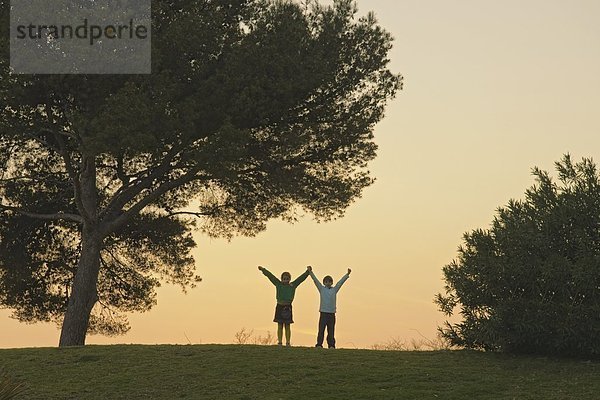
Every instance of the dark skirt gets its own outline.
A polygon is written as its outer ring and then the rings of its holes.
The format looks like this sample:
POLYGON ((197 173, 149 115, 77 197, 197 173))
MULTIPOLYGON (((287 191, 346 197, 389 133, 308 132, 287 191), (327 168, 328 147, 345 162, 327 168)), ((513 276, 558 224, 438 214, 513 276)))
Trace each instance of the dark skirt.
POLYGON ((275 310, 274 322, 281 323, 290 324, 294 322, 293 320, 292 305, 287 305, 277 304, 275 310))

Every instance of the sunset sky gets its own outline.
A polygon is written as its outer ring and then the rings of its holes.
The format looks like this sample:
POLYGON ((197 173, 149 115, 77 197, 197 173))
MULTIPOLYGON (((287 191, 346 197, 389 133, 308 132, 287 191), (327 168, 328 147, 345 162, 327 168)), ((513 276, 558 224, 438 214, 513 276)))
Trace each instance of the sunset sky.
MULTIPOLYGON (((349 210, 344 218, 327 224, 317 224, 308 216, 295 226, 273 220, 266 231, 254 238, 236 238, 229 242, 197 234, 197 271, 204 281, 185 295, 176 287, 165 285, 158 291, 158 305, 148 313, 130 315, 131 332, 119 337, 88 336, 87 344, 126 343, 232 343, 235 333, 244 327, 262 335, 277 330, 273 320, 275 288, 256 268, 264 264, 277 276, 286 269, 295 277, 311 265, 319 278, 328 273, 337 281, 350 266, 354 272, 339 293, 336 333, 339 347, 366 347, 395 338, 410 340, 421 335, 433 339, 444 318, 431 300, 443 287, 441 268, 455 257, 463 232, 490 225, 496 208, 519 196, 534 182, 530 170, 534 166, 553 171, 553 163, 568 151, 576 160, 585 156, 600 160, 600 2, 596 0, 456 0, 358 0, 360 14, 373 9, 381 24, 395 36, 391 69, 404 75, 404 89, 388 107, 385 118, 374 131, 380 152, 370 168, 377 180, 349 210)), ((9 318, 9 310, 1 310, 0 347, 57 346, 59 331, 54 324, 25 325, 9 318)), ((318 317, 318 292, 309 278, 295 293, 292 345, 314 346, 318 317)))

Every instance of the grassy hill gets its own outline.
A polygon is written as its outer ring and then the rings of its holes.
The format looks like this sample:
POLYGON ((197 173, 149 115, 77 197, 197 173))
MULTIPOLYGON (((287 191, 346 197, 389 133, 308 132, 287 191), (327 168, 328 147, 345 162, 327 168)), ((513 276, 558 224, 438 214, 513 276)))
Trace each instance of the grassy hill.
POLYGON ((0 367, 28 385, 28 391, 21 399, 103 399, 248 399, 487 399, 600 399, 600 362, 513 356, 464 351, 398 352, 363 350, 334 350, 307 348, 280 348, 272 346, 201 345, 187 346, 91 346, 65 349, 47 348, 0 350, 0 367))

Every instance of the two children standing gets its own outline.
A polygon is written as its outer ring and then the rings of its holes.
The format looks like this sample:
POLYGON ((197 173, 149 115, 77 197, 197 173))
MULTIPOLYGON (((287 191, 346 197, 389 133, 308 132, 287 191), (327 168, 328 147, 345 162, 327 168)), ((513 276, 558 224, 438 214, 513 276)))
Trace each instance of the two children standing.
POLYGON ((346 273, 334 287, 332 276, 324 276, 322 285, 313 272, 311 266, 308 266, 306 271, 295 280, 291 282, 291 274, 287 272, 282 273, 281 280, 276 278, 272 273, 262 266, 257 267, 276 287, 276 295, 277 303, 275 311, 274 321, 278 324, 277 336, 279 345, 282 345, 283 332, 285 329, 286 346, 290 346, 291 334, 291 323, 293 323, 292 303, 295 295, 296 288, 310 275, 314 282, 320 294, 320 314, 316 347, 323 347, 324 333, 327 327, 327 343, 329 348, 335 348, 336 297, 338 292, 351 273, 350 267, 346 273))

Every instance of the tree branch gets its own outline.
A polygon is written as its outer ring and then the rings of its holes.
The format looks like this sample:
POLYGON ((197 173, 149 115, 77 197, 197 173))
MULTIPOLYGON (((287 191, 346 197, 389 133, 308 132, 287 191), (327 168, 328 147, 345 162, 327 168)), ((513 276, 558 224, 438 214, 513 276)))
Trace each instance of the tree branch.
POLYGON ((130 182, 128 187, 122 186, 116 193, 101 214, 103 216, 109 215, 112 213, 116 213, 129 202, 135 198, 140 193, 151 186, 154 179, 169 171, 170 167, 170 163, 180 150, 175 145, 167 154, 161 164, 153 170, 146 170, 148 175, 130 182))
POLYGON ((104 224, 104 234, 106 235, 118 229, 127 223, 131 218, 153 202, 159 199, 161 196, 169 191, 177 188, 198 178, 199 168, 195 168, 180 177, 162 184, 113 220, 104 224))
POLYGON ((117 159, 116 173, 123 186, 126 186, 129 182, 129 177, 125 174, 124 169, 124 161, 125 155, 122 153, 116 157, 117 159))
POLYGON ((96 222, 97 214, 97 206, 98 196, 96 184, 97 183, 96 168, 95 164, 96 160, 94 155, 82 154, 81 169, 79 173, 80 180, 79 182, 81 199, 80 200, 84 209, 84 213, 83 215, 87 222, 96 222))
POLYGON ((212 215, 215 213, 213 212, 195 212, 185 211, 181 211, 179 212, 173 212, 166 215, 167 218, 170 217, 178 215, 190 215, 199 218, 212 215))
POLYGON ((80 137, 70 132, 64 131, 65 130, 59 131, 54 131, 46 130, 56 135, 59 135, 67 137, 72 139, 80 143, 81 141, 80 137))
POLYGON ((81 199, 81 188, 78 175, 75 171, 72 162, 70 155, 63 138, 57 133, 55 133, 55 137, 58 143, 59 143, 60 153, 65 163, 65 167, 70 178, 73 184, 75 202, 80 213, 83 219, 89 221, 90 219, 89 215, 88 215, 81 199))
POLYGON ((17 207, 8 206, 0 204, 0 210, 8 211, 12 211, 19 214, 33 218, 37 219, 46 220, 62 220, 80 223, 83 223, 83 218, 77 214, 73 214, 61 212, 52 213, 48 214, 42 214, 23 210, 17 207))

